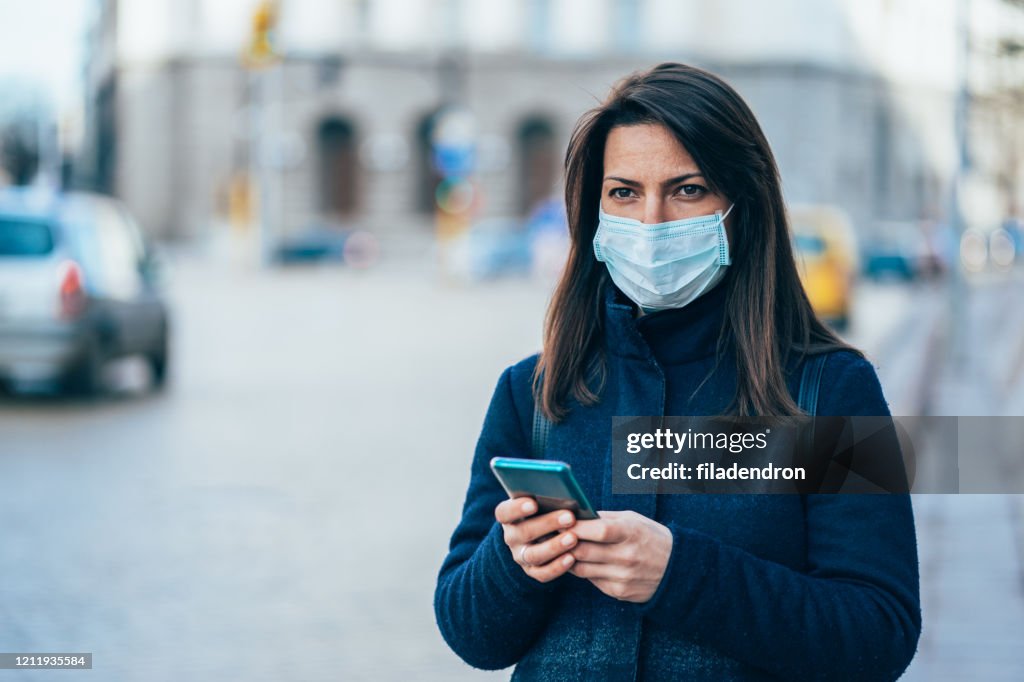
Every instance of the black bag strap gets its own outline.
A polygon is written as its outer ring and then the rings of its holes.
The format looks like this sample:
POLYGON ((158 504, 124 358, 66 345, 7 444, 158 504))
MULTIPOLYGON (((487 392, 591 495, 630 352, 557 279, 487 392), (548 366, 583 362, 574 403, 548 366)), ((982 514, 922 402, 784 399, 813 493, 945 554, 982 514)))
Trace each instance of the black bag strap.
POLYGON ((533 416, 532 437, 532 453, 534 458, 539 459, 544 459, 544 454, 550 430, 554 424, 539 410, 535 399, 533 416))
MULTIPOLYGON (((803 367, 797 401, 799 407, 811 417, 816 416, 822 374, 827 354, 818 354, 809 357, 803 367)), ((533 415, 532 434, 532 453, 534 458, 543 459, 550 431, 553 426, 552 422, 544 415, 535 402, 533 415)), ((812 444, 814 435, 812 422, 808 437, 812 444)))
MULTIPOLYGON (((796 456, 804 458, 812 463, 816 461, 816 437, 815 418, 817 411, 821 380, 826 359, 826 354, 818 354, 809 357, 804 363, 797 398, 798 407, 810 418, 804 428, 799 434, 796 456)), ((822 481, 818 479, 816 487, 820 488, 822 481)))
POLYGON ((817 412, 818 399, 822 374, 827 354, 817 354, 809 357, 804 364, 799 387, 797 401, 799 407, 810 416, 815 416, 817 412))

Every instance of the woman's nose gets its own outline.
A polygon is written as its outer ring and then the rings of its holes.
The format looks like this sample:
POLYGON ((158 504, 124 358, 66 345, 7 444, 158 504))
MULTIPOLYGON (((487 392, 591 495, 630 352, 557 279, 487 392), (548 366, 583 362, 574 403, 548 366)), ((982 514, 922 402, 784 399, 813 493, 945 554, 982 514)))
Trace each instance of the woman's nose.
POLYGON ((666 222, 664 210, 664 205, 660 198, 650 197, 645 201, 643 218, 642 220, 644 224, 654 224, 666 222))

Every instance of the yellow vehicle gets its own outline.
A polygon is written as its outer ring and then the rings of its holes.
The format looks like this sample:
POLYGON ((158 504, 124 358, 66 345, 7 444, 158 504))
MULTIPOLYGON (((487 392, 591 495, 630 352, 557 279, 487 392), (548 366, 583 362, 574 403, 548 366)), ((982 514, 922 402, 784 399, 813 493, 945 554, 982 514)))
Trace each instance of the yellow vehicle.
POLYGON ((842 331, 849 325, 853 283, 858 267, 858 250, 855 236, 849 216, 840 208, 830 205, 790 205, 789 213, 795 257, 804 288, 815 312, 835 329, 842 331))

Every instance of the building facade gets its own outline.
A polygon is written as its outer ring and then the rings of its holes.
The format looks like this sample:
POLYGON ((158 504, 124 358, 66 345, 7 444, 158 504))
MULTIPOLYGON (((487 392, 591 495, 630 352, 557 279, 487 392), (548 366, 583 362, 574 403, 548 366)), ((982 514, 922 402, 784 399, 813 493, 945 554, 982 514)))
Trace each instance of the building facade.
POLYGON ((282 59, 269 69, 248 70, 240 57, 250 39, 253 1, 110 0, 100 16, 90 80, 94 175, 128 202, 152 235, 185 240, 209 234, 231 213, 239 178, 258 177, 264 222, 275 238, 322 223, 365 228, 387 238, 431 230, 439 175, 432 162, 431 143, 440 111, 455 104, 473 116, 479 215, 523 217, 540 199, 560 192, 562 156, 574 122, 624 74, 668 60, 697 64, 724 76, 743 95, 759 118, 779 160, 787 201, 841 205, 864 233, 883 221, 943 218, 958 153, 955 131, 961 25, 972 37, 966 76, 971 86, 970 159, 985 210, 968 211, 973 219, 989 220, 1018 211, 1022 190, 1021 71, 1013 45, 1024 45, 1021 6, 1006 0, 972 0, 960 16, 958 0, 788 0, 777 2, 662 0, 533 0, 489 3, 454 0, 282 0, 273 37, 282 59))

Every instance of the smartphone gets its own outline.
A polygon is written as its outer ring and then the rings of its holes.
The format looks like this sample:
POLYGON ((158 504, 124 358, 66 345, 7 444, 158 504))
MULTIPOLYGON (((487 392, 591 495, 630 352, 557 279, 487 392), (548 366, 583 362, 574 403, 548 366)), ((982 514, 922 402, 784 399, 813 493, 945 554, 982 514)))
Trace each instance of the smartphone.
POLYGON ((538 514, 564 509, 572 510, 578 520, 587 520, 599 518, 587 499, 572 473, 570 465, 561 461, 494 457, 490 463, 491 469, 511 498, 529 496, 534 497, 538 505, 538 514))

